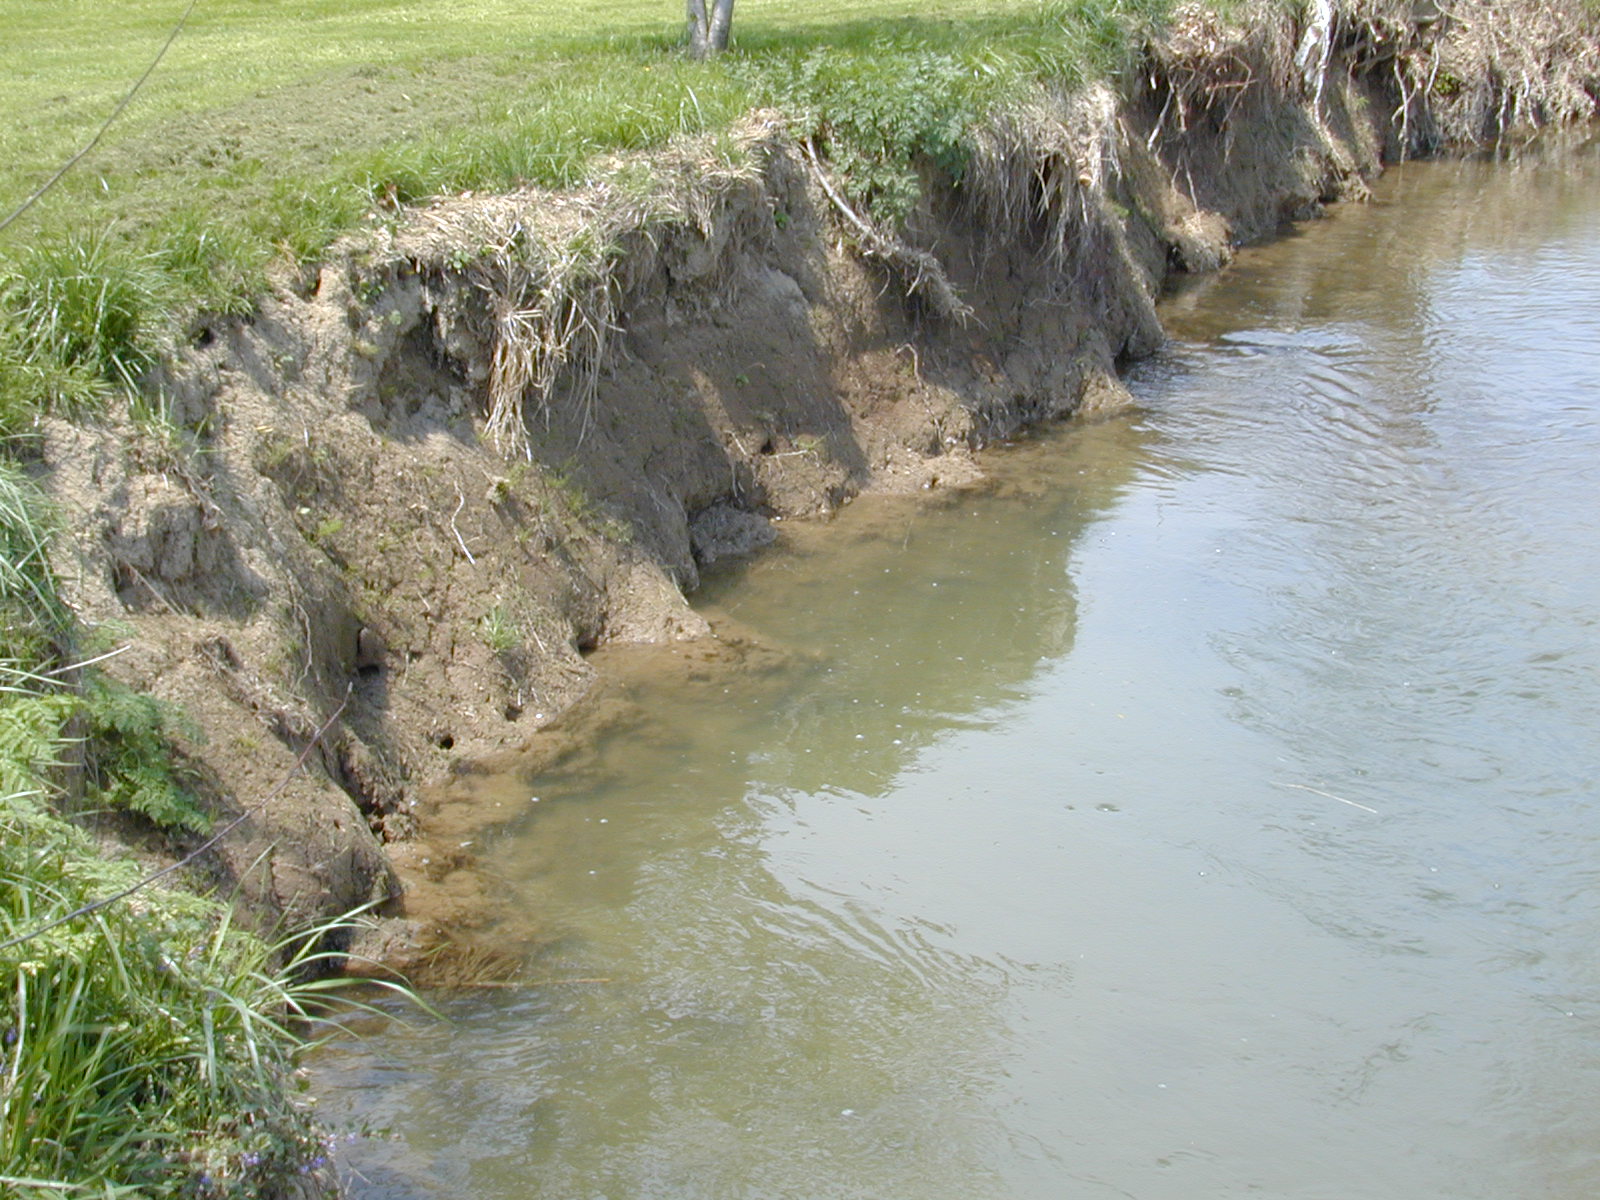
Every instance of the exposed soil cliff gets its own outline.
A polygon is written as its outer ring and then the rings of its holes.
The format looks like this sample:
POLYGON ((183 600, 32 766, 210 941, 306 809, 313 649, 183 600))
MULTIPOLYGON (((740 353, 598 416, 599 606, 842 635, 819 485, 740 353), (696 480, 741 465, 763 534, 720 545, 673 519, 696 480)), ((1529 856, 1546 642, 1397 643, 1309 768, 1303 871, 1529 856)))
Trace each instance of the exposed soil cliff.
POLYGON ((309 923, 377 898, 393 901, 383 955, 403 964, 441 936, 463 940, 493 906, 446 824, 430 828, 429 789, 465 764, 537 746, 561 753, 558 719, 589 687, 584 651, 604 641, 695 638, 707 630, 684 600, 705 561, 763 545, 775 520, 825 513, 866 488, 927 488, 972 477, 972 451, 1029 423, 1123 404, 1117 366, 1160 342, 1153 302, 1170 272, 1215 270, 1237 244, 1352 195, 1394 155, 1594 112, 1593 49, 1562 50, 1579 8, 1554 22, 1537 49, 1497 47, 1430 9, 1401 22, 1313 5, 1303 26, 1279 18, 1241 33, 1195 13, 1147 57, 1123 96, 1102 88, 1036 95, 989 124, 961 181, 928 176, 924 203, 897 237, 866 226, 778 117, 759 114, 732 135, 613 164, 580 193, 447 198, 421 209, 375 214, 370 231, 340 243, 316 272, 284 281, 251 318, 203 321, 160 373, 172 428, 201 431, 194 448, 151 427, 50 426, 42 473, 71 527, 57 558, 85 620, 120 624, 132 648, 108 665, 127 682, 183 705, 207 735, 188 748, 219 816, 256 808, 218 851, 214 868, 264 920, 309 923), (1511 61, 1540 63, 1541 87, 1504 84, 1511 61), (313 741, 309 769, 263 802, 313 741))

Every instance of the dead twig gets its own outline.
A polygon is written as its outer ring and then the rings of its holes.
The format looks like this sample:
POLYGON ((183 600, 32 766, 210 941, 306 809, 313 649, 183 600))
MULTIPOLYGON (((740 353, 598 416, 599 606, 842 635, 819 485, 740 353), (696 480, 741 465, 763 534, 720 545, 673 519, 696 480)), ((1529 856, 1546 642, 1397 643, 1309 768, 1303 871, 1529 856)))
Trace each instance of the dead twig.
POLYGON ((867 256, 880 259, 892 267, 902 276, 908 294, 921 296, 938 316, 964 324, 973 316, 973 311, 955 291, 938 259, 929 252, 913 248, 863 217, 834 186, 823 167, 812 140, 808 137, 801 144, 819 186, 847 223, 855 232, 859 248, 867 256))
POLYGON ((458 504, 450 518, 450 526, 460 548, 470 564, 475 565, 476 561, 465 541, 457 525, 456 520, 464 507, 465 503, 464 495, 458 485, 458 504))
POLYGON ((1310 792, 1356 808, 1371 814, 1378 815, 1378 810, 1363 804, 1308 785, 1274 781, 1276 786, 1310 792))

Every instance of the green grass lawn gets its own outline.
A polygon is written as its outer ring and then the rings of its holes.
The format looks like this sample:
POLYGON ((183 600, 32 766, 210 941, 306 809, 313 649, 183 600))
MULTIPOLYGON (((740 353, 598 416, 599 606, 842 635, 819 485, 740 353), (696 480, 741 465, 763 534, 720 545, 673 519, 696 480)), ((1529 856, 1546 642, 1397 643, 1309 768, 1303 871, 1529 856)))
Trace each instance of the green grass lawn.
MULTIPOLYGON (((597 153, 657 146, 676 134, 722 128, 757 104, 786 108, 833 158, 857 198, 890 220, 904 208, 916 155, 955 165, 963 135, 989 106, 1034 78, 1106 73, 1125 55, 1132 32, 1161 17, 1169 0, 953 0, 934 12, 912 0, 803 4, 795 0, 740 0, 733 51, 714 63, 690 63, 680 52, 684 16, 675 1, 578 0, 562 5, 489 0, 201 0, 164 61, 101 144, 34 208, 0 234, 0 438, 45 409, 78 406, 139 374, 183 312, 246 309, 274 258, 310 259, 384 202, 530 183, 561 187, 580 181, 597 153)), ((187 0, 15 0, 1 8, 0 218, 88 140, 163 44, 187 0)))
MULTIPOLYGON (((202 0, 169 54, 105 141, 30 224, 36 230, 50 226, 52 214, 98 208, 118 217, 145 219, 195 186, 252 192, 252 174, 324 176, 340 160, 412 142, 491 127, 550 125, 541 138, 557 144, 542 176, 554 182, 570 176, 572 149, 624 147, 659 136, 658 111, 682 112, 682 124, 726 119, 726 106, 748 99, 719 66, 692 66, 676 57, 683 17, 678 4, 629 0, 579 0, 565 5, 476 0, 440 3, 351 0, 269 4, 254 0, 202 0), (712 93, 713 106, 696 117, 689 90, 712 93)), ((183 0, 131 0, 112 6, 80 0, 25 0, 0 9, 0 44, 8 48, 0 76, 5 112, 0 138, 0 209, 8 210, 86 140, 153 56, 184 9, 183 0)), ((1037 39, 1048 22, 1045 9, 1031 0, 958 0, 942 7, 936 20, 912 0, 878 0, 866 5, 803 5, 791 0, 742 0, 735 22, 739 48, 747 54, 823 46, 857 46, 874 39, 982 52, 982 43, 1037 39)))

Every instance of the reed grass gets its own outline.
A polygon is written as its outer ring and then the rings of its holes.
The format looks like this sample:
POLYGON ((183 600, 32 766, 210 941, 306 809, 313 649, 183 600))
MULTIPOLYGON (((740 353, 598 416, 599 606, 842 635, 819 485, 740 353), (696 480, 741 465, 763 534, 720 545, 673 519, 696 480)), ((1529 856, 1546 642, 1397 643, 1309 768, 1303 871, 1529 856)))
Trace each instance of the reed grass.
MULTIPOLYGON (((181 893, 150 889, 0 953, 0 1194, 30 1197, 79 1195, 192 1196, 212 1200, 265 1194, 284 1180, 324 1170, 329 1138, 295 1096, 290 1076, 301 1041, 295 1025, 320 998, 317 983, 301 983, 303 962, 275 966, 274 948, 236 929, 221 906, 181 893)), ((108 862, 84 834, 54 815, 34 796, 0 795, 0 942, 29 931, 135 879, 133 864, 108 862)))

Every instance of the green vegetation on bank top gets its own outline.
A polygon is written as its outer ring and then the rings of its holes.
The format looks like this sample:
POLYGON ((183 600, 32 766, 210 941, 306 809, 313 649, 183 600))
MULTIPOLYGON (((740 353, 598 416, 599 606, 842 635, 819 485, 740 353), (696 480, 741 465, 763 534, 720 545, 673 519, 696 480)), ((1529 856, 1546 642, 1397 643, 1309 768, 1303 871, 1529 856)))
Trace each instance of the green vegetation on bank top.
MULTIPOLYGON (((377 208, 442 192, 578 183, 596 154, 657 146, 675 134, 722 128, 753 107, 773 104, 799 114, 855 184, 857 197, 891 218, 903 204, 913 154, 953 160, 962 132, 994 101, 1034 77, 1102 74, 1123 58, 1133 35, 1162 14, 1169 0, 961 0, 932 17, 910 0, 816 7, 785 0, 747 0, 736 16, 734 52, 711 64, 689 63, 680 52, 682 15, 676 4, 591 0, 565 6, 472 0, 444 6, 420 0, 325 0, 269 5, 243 0, 201 0, 165 60, 102 144, 35 208, 0 235, 0 435, 18 432, 40 408, 78 409, 143 371, 179 313, 246 308, 275 257, 310 258, 377 208)), ((8 118, 0 130, 0 211, 7 212, 84 142, 152 58, 184 9, 182 1, 132 0, 109 9, 80 0, 39 0, 0 11, 8 118)))
MULTIPOLYGON (((945 53, 985 77, 1020 70, 1104 70, 1118 29, 1164 5, 1164 0, 962 0, 931 18, 908 0, 875 0, 867 5, 809 7, 786 0, 749 0, 739 14, 732 60, 710 65, 688 64, 679 52, 681 16, 671 3, 595 0, 560 6, 477 0, 442 7, 418 0, 264 5, 243 0, 202 0, 162 64, 103 144, 56 193, 33 224, 38 229, 107 216, 146 225, 167 209, 193 205, 192 189, 258 204, 281 196, 290 184, 385 183, 385 170, 428 169, 440 185, 573 182, 592 153, 652 144, 679 130, 720 125, 762 95, 759 81, 737 63, 821 53, 882 59, 945 53)), ((40 0, 0 12, 8 118, 0 134, 0 212, 10 208, 88 138, 161 45, 184 5, 166 0, 133 0, 109 10, 77 0, 40 0)))
MULTIPOLYGON (((182 148, 257 130, 257 149, 280 152, 290 170, 297 151, 366 148, 415 133, 434 133, 587 82, 603 63, 606 86, 630 91, 618 76, 677 54, 682 8, 664 0, 581 0, 561 7, 510 0, 470 0, 445 6, 414 0, 360 0, 265 4, 248 0, 201 0, 169 54, 110 139, 113 147, 146 137, 182 148)), ((185 7, 183 0, 130 0, 111 8, 78 0, 37 0, 0 11, 7 118, 0 136, 0 209, 82 144, 155 54, 185 7)), ((854 47, 884 39, 929 50, 968 45, 981 55, 985 41, 1048 38, 1052 27, 1080 13, 1093 21, 1120 6, 1098 0, 1053 10, 1035 0, 962 0, 941 6, 936 17, 912 0, 872 0, 865 4, 802 5, 790 0, 743 0, 736 23, 736 51, 854 47)), ((85 167, 87 175, 134 165, 102 152, 85 167)), ((179 170, 207 164, 175 162, 179 170)))

